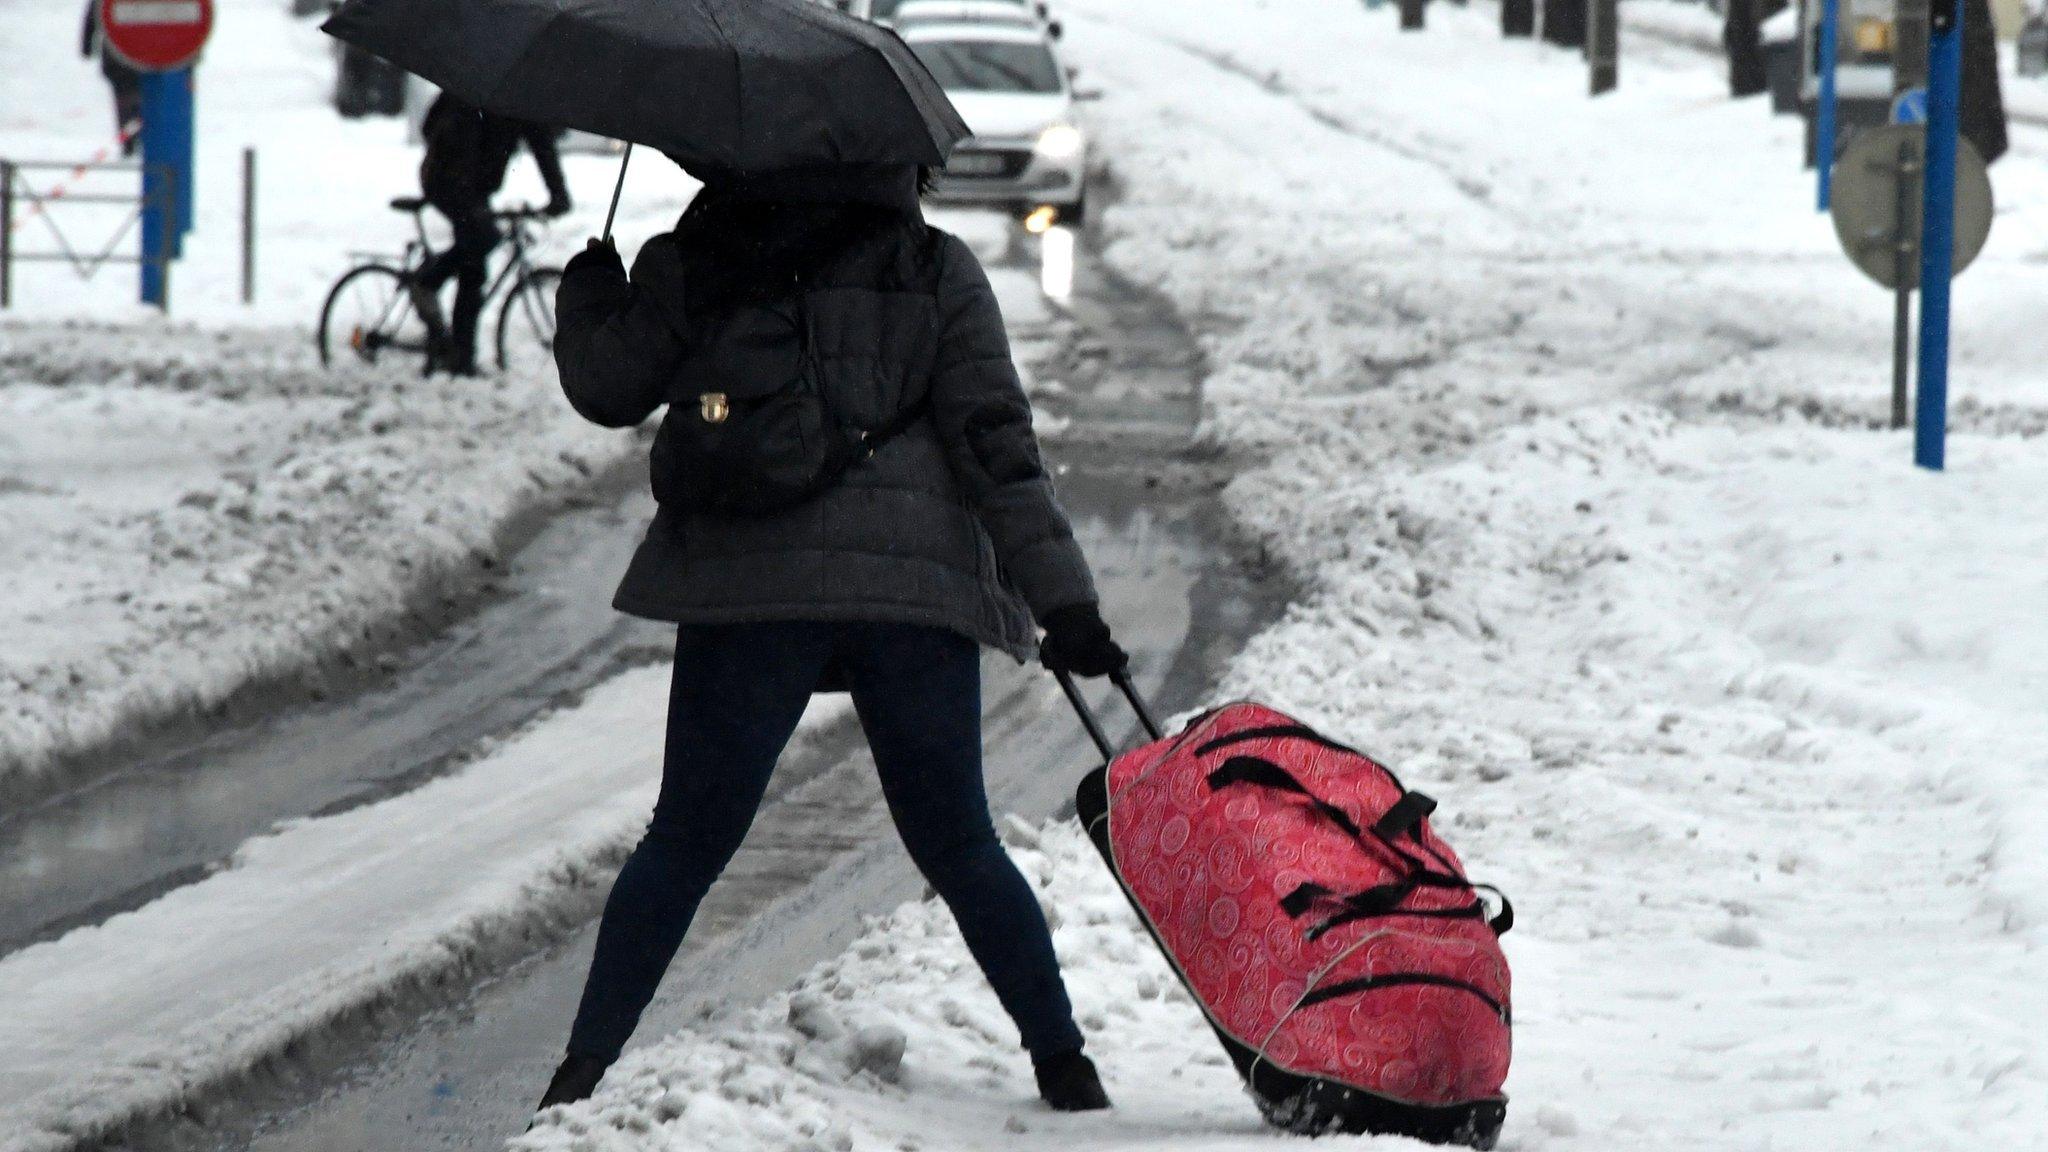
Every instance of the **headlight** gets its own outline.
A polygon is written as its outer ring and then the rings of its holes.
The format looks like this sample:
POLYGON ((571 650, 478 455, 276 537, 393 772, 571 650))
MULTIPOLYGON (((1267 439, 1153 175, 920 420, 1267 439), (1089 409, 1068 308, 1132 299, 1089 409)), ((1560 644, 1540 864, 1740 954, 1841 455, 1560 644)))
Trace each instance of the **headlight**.
POLYGON ((1035 147, 1037 154, 1050 160, 1071 160, 1080 156, 1084 148, 1084 137, 1079 129, 1071 125, 1059 124, 1046 129, 1039 138, 1035 147))

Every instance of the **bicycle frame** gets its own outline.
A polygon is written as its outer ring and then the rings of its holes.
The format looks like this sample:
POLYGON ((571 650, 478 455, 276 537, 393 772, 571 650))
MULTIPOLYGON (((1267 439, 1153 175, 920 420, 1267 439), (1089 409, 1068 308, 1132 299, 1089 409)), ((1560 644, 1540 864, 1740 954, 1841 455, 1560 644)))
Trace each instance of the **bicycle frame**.
MULTIPOLYGON (((508 225, 502 243, 511 245, 511 256, 489 276, 483 298, 487 306, 509 284, 534 269, 529 254, 534 245, 528 214, 521 212, 494 212, 492 216, 508 225)), ((425 226, 425 213, 423 209, 413 214, 416 236, 409 241, 396 263, 397 268, 409 278, 418 274, 427 259, 434 251, 425 226)), ((360 262, 380 262, 388 258, 382 252, 352 251, 350 257, 360 262)))
MULTIPOLYGON (((535 216, 528 210, 492 213, 494 220, 505 225, 500 244, 509 246, 509 256, 487 275, 481 301, 486 312, 495 304, 503 311, 512 308, 520 286, 529 282, 537 271, 530 254, 537 243, 533 227, 535 216)), ((412 305, 410 294, 399 290, 388 299, 362 339, 376 347, 391 347, 414 351, 425 350, 420 346, 395 339, 392 333, 402 326, 412 305)), ((412 212, 416 235, 408 241, 394 268, 406 283, 413 283, 434 252, 425 223, 424 206, 412 212)), ((390 267, 389 256, 374 253, 351 253, 360 263, 390 267)))
POLYGON ((511 246, 511 255, 490 280, 483 296, 486 306, 498 299, 500 292, 510 284, 514 284, 531 272, 532 266, 527 254, 530 241, 527 221, 518 217, 507 218, 507 240, 511 246))

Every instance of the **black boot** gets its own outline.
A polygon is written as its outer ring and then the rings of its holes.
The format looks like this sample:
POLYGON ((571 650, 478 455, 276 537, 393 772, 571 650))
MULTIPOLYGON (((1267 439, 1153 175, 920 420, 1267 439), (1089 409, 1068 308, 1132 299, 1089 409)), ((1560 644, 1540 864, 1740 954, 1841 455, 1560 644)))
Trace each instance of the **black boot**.
POLYGON ((536 1109, 537 1112, 558 1105, 582 1101, 592 1096, 610 1062, 569 1054, 557 1069, 536 1109))
POLYGON ((1034 1070, 1042 1099, 1055 1110, 1065 1112, 1080 1112, 1109 1109, 1111 1105, 1092 1060, 1080 1051, 1041 1058, 1034 1057, 1034 1070))

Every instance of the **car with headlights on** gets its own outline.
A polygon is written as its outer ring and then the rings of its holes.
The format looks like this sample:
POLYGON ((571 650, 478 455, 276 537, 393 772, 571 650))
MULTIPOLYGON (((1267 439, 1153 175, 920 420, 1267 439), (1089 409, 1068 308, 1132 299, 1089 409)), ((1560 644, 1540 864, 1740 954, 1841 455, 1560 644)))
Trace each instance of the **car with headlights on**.
POLYGON ((1075 116, 1076 102, 1069 75, 1044 29, 963 20, 955 23, 915 23, 899 30, 904 40, 924 62, 974 134, 958 145, 936 180, 933 197, 937 203, 997 205, 1041 222, 1082 223, 1087 205, 1087 139, 1075 116))

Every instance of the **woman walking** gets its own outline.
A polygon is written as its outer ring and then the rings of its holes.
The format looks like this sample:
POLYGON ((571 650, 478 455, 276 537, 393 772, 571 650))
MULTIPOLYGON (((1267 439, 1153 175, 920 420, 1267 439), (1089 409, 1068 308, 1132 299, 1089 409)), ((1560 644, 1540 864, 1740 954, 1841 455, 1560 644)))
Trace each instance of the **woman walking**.
POLYGON ((1037 900, 995 837, 981 775, 979 648, 988 647, 1090 677, 1120 671, 1128 661, 1100 617, 1093 579, 1043 467, 997 303, 984 272, 965 243, 923 222, 917 168, 847 165, 745 177, 713 171, 674 231, 647 242, 628 276, 614 248, 595 242, 568 267, 560 291, 556 354, 564 389, 579 414, 608 427, 635 426, 668 405, 653 468, 661 507, 614 600, 620 611, 679 624, 662 786, 650 825, 612 889, 567 1053, 540 1106, 586 1098, 629 1039, 709 888, 742 842, 780 755, 813 692, 848 690, 872 751, 893 820, 915 863, 946 903, 1032 1058, 1041 1097, 1058 1110, 1095 1110, 1109 1103, 1083 1045, 1037 900), (820 441, 852 444, 784 500, 738 491, 719 451, 801 454, 820 441))

